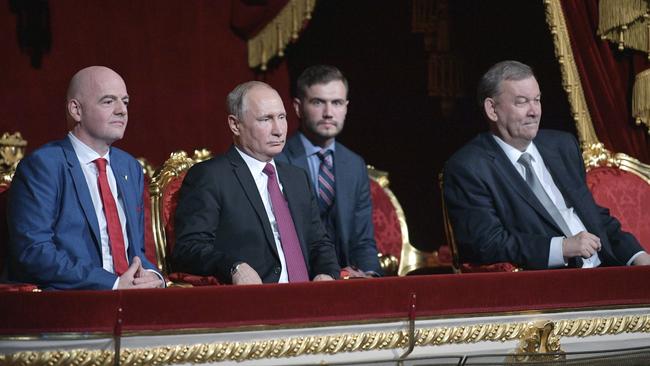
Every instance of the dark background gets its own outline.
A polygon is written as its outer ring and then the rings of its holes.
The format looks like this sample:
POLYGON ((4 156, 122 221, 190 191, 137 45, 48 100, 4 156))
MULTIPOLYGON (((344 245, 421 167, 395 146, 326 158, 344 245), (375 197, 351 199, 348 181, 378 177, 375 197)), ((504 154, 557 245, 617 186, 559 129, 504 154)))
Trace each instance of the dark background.
MULTIPOLYGON (((542 1, 495 0, 491 1, 449 0, 448 51, 456 56, 462 79, 461 97, 451 99, 450 108, 444 114, 440 97, 427 96, 428 69, 424 34, 412 32, 412 1, 319 0, 312 19, 297 41, 288 47, 285 58, 273 61, 265 74, 248 68, 245 41, 230 28, 231 1, 116 0, 108 2, 77 0, 0 2, 0 46, 3 52, 0 68, 0 132, 20 131, 29 143, 28 151, 65 134, 64 97, 69 78, 80 68, 95 64, 110 66, 124 76, 131 99, 129 125, 125 139, 116 144, 136 156, 143 156, 158 166, 174 150, 206 147, 219 154, 232 143, 226 124, 224 101, 227 92, 240 82, 252 79, 266 80, 279 90, 290 111, 290 86, 305 67, 317 63, 335 64, 347 75, 351 86, 348 119, 339 140, 364 157, 367 163, 390 173, 391 185, 406 213, 412 244, 429 251, 445 243, 437 176, 447 158, 464 143, 486 128, 473 96, 478 77, 494 62, 513 58, 534 67, 543 93, 543 127, 575 132, 548 29, 542 1)), ((294 114, 290 112, 290 132, 298 126, 294 114)))

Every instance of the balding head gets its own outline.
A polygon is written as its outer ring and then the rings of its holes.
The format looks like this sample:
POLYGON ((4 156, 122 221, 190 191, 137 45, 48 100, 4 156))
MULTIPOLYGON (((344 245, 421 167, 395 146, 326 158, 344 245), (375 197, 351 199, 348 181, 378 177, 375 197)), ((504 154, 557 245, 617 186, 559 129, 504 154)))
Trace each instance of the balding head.
POLYGON ((124 81, 121 76, 114 71, 104 66, 93 66, 82 69, 71 78, 66 97, 67 117, 68 125, 73 134, 86 144, 101 154, 105 153, 113 142, 122 138, 128 120, 127 107, 129 99, 124 81))

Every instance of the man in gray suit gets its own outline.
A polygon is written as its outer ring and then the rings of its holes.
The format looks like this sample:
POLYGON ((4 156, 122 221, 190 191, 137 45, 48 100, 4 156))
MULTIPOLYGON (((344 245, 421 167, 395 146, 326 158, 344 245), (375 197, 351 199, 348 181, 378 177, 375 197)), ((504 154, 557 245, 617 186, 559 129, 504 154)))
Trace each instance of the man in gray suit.
POLYGON ((304 70, 297 80, 297 95, 292 102, 300 121, 299 132, 290 138, 278 160, 283 160, 308 171, 319 205, 322 219, 330 236, 334 242, 340 266, 352 277, 378 276, 382 273, 378 258, 373 226, 368 174, 364 160, 359 156, 334 139, 343 130, 348 103, 348 83, 341 71, 332 66, 322 65, 315 65, 304 70))

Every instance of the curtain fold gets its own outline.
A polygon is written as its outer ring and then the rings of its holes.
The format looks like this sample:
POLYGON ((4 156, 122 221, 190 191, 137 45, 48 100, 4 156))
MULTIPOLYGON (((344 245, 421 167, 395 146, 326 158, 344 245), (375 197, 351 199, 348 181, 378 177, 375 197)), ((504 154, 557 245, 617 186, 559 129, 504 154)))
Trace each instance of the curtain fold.
POLYGON ((617 51, 615 46, 601 39, 596 33, 598 25, 598 0, 585 0, 583 1, 561 1, 563 8, 575 61, 595 130, 600 141, 604 143, 606 148, 614 152, 622 152, 632 156, 647 164, 650 163, 650 137, 646 132, 645 126, 636 126, 631 113, 631 97, 635 74, 650 67, 650 63, 645 55, 634 51, 617 51))

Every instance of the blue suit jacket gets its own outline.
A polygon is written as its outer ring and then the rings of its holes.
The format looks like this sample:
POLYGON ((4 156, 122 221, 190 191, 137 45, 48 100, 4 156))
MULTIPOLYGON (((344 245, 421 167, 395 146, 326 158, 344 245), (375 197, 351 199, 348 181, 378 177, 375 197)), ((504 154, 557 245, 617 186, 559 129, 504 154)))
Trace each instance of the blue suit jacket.
MULTIPOLYGON (((363 159, 337 141, 334 158, 335 190, 336 194, 333 219, 336 232, 331 235, 335 240, 337 253, 341 267, 352 265, 366 271, 373 271, 381 275, 382 271, 378 259, 372 219, 372 209, 370 196, 369 181, 366 165, 363 159)), ((306 153, 298 133, 289 139, 282 153, 275 160, 288 162, 303 169, 310 174, 306 153)))
MULTIPOLYGON (((65 138, 45 145, 20 162, 9 191, 8 220, 10 237, 9 256, 9 279, 13 281, 32 283, 48 289, 111 289, 117 279, 116 275, 103 269, 98 221, 82 169, 69 139, 65 138)), ((125 211, 129 244, 128 253, 129 260, 138 255, 146 269, 156 269, 144 255, 144 234, 143 175, 140 165, 133 157, 121 150, 111 147, 110 152, 111 164, 125 211)))
MULTIPOLYGON (((462 261, 478 263, 511 262, 528 269, 547 269, 551 238, 564 236, 561 231, 494 139, 490 133, 483 133, 470 142, 451 157, 446 165, 444 173, 444 194, 462 261)), ((601 239, 602 249, 599 256, 603 265, 623 265, 636 253, 643 249, 631 234, 621 231, 619 222, 609 214, 609 210, 596 204, 585 182, 585 171, 579 147, 574 137, 567 133, 550 130, 540 130, 534 142, 568 206, 573 208, 588 231, 601 239)))

